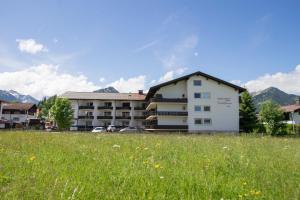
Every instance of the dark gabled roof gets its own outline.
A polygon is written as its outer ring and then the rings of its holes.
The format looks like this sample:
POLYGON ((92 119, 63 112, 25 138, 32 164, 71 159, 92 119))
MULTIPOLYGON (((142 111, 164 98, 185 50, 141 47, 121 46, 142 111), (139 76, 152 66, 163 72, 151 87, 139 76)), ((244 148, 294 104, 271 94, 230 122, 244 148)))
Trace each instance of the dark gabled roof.
POLYGON ((246 89, 228 82, 215 77, 204 73, 199 71, 198 71, 191 74, 180 77, 176 79, 174 79, 170 81, 165 82, 161 84, 154 86, 150 88, 146 97, 146 101, 147 100, 153 96, 157 90, 158 90, 162 87, 172 84, 176 83, 179 81, 186 80, 190 78, 192 76, 196 75, 205 77, 208 79, 210 79, 228 86, 233 88, 241 92, 245 91, 246 89))

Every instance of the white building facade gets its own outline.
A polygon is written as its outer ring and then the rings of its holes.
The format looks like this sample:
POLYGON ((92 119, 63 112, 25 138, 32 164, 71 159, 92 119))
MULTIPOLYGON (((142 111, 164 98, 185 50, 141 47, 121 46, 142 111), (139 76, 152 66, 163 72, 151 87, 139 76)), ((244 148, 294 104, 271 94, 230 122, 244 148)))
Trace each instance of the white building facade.
POLYGON ((109 125, 114 125, 121 128, 122 127, 132 126, 137 127, 144 127, 145 115, 145 109, 146 105, 145 98, 146 95, 141 92, 137 93, 106 93, 84 92, 67 92, 60 96, 69 99, 71 102, 74 113, 73 123, 72 130, 91 130, 92 128, 101 126, 106 127, 109 125))
POLYGON ((35 104, 27 103, 3 103, 2 101, 1 110, 1 115, 0 113, 1 118, 0 119, 9 123, 11 125, 9 126, 14 126, 17 124, 19 124, 24 126, 28 124, 30 120, 34 120, 37 119, 36 110, 37 112, 37 107, 35 104))
POLYGON ((158 85, 150 88, 146 98, 149 103, 146 109, 150 115, 147 118, 147 128, 150 130, 178 130, 193 132, 239 132, 239 94, 245 89, 201 72, 195 72, 195 73, 158 85))

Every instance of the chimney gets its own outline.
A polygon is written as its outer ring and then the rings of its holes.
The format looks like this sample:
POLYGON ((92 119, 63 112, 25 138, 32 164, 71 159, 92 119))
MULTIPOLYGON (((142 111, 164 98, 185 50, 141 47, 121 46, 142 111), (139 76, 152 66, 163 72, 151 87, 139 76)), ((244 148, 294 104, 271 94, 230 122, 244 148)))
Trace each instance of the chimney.
POLYGON ((138 93, 141 95, 143 95, 143 90, 138 90, 138 93))
POLYGON ((295 100, 296 104, 296 105, 300 105, 300 96, 295 98, 297 99, 295 100))

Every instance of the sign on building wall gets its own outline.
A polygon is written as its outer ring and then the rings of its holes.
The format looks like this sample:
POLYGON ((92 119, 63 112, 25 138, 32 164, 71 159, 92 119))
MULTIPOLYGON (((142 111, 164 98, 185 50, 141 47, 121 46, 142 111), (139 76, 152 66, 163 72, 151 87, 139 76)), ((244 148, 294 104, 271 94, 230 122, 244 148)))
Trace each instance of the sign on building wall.
POLYGON ((224 98, 217 98, 217 103, 220 104, 227 106, 225 107, 230 107, 232 103, 232 99, 227 97, 222 97, 224 98))

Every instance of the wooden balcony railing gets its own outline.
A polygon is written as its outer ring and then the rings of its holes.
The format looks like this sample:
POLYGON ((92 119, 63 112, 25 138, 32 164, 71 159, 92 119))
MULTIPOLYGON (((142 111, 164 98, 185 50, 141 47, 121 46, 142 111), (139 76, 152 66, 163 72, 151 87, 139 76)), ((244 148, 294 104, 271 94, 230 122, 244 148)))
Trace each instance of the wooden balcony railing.
POLYGON ((97 116, 97 119, 112 119, 114 117, 110 116, 97 116))
POLYGON ((110 109, 110 110, 114 108, 111 106, 98 106, 98 109, 110 109))
POLYGON ((94 106, 79 106, 79 109, 94 109, 94 106))
POLYGON ((163 102, 178 103, 187 103, 187 98, 151 98, 150 100, 150 104, 152 102, 163 102))
POLYGON ((82 115, 78 116, 78 119, 94 119, 94 116, 89 116, 82 115))

